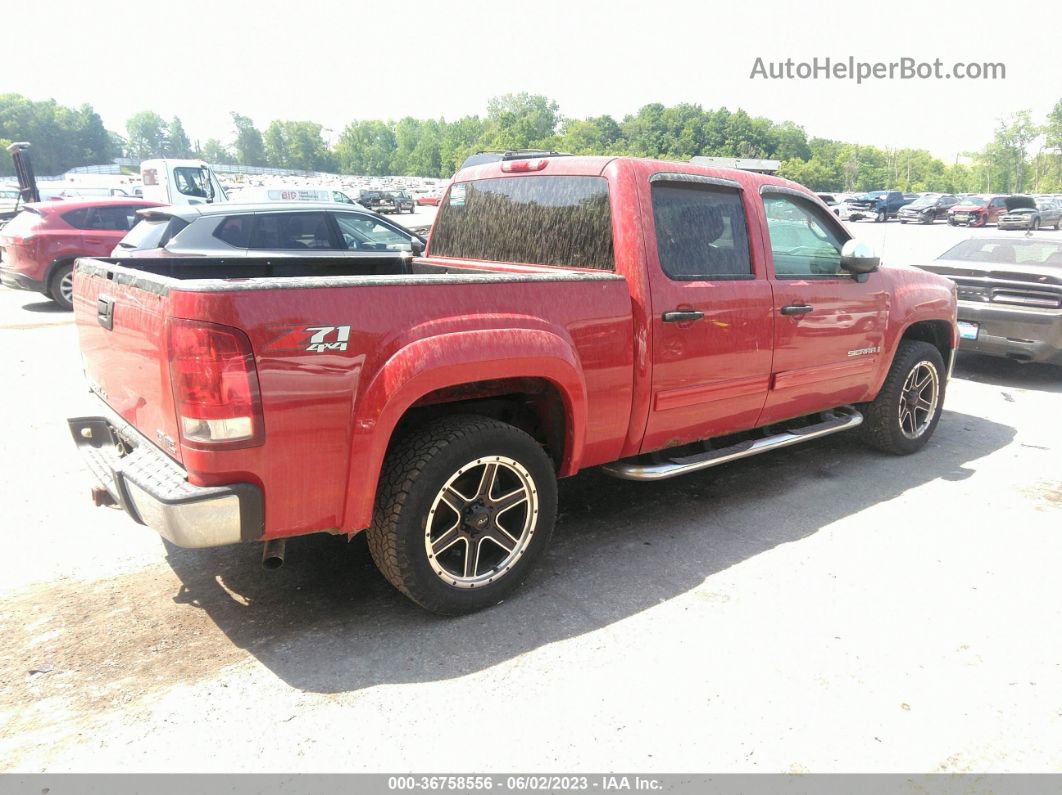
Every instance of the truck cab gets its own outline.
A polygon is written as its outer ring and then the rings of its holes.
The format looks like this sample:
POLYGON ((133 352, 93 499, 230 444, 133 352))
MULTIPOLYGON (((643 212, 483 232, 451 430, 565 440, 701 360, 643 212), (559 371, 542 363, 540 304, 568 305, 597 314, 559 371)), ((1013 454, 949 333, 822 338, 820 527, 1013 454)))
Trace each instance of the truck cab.
POLYGON ((171 205, 183 205, 222 202, 228 200, 225 191, 213 170, 203 160, 187 159, 154 159, 141 162, 142 196, 145 200, 171 205))

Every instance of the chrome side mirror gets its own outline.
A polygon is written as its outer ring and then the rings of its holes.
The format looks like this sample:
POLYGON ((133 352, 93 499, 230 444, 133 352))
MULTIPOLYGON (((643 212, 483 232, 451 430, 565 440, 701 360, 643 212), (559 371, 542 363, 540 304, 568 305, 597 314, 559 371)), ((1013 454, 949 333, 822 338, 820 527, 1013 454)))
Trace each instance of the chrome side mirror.
POLYGON ((880 264, 880 259, 873 245, 863 241, 849 240, 842 247, 840 264, 843 269, 855 275, 867 274, 876 270, 880 264))

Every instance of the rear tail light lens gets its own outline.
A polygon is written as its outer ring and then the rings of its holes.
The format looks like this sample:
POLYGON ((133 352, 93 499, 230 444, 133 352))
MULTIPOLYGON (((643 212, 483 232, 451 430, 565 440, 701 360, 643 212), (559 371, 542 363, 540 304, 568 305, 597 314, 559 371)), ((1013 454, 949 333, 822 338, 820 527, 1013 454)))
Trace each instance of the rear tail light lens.
POLYGON ((257 373, 250 341, 239 329, 203 322, 174 319, 170 321, 168 347, 171 382, 182 439, 191 446, 226 447, 243 447, 261 444, 264 438, 264 426, 257 373))

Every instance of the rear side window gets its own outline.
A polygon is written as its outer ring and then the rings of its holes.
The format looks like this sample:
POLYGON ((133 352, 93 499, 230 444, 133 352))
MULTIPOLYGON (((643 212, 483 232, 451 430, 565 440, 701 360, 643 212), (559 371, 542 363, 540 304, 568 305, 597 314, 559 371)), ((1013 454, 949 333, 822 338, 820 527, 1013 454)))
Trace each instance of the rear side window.
POLYGON ((651 189, 658 252, 661 268, 670 279, 680 281, 753 278, 744 211, 739 193, 733 189, 687 185, 654 184, 651 189))
POLYGON ((250 246, 251 231, 254 215, 246 214, 247 215, 230 216, 223 219, 218 225, 213 233, 214 237, 236 248, 246 248, 250 246))
POLYGON ((433 230, 430 253, 434 256, 536 265, 614 270, 612 229, 607 179, 599 177, 573 176, 529 176, 514 178, 495 178, 454 184, 441 208, 433 230))
POLYGON ((309 213, 274 213, 258 215, 251 241, 251 249, 296 250, 332 249, 337 247, 333 244, 328 217, 323 211, 309 213))
POLYGON ((136 224, 136 207, 116 205, 114 206, 81 208, 62 214, 63 220, 77 229, 99 231, 128 231, 136 224))

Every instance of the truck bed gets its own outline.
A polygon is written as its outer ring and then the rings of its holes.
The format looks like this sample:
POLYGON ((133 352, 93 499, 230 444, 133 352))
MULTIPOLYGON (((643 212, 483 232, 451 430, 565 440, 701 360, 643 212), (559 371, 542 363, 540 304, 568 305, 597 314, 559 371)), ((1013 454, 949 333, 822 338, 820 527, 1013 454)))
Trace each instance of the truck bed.
POLYGON ((554 389, 578 395, 578 403, 559 410, 585 415, 585 434, 578 441, 578 457, 556 462, 563 473, 618 457, 630 426, 635 348, 631 298, 625 279, 615 273, 389 257, 368 264, 364 259, 293 257, 272 259, 81 259, 75 272, 75 318, 88 380, 94 392, 151 445, 184 468, 191 483, 202 488, 251 482, 270 500, 264 519, 265 537, 315 532, 355 532, 368 525, 375 485, 390 430, 407 409, 453 398, 454 384, 489 381, 469 398, 511 393, 544 394, 554 389), (168 333, 175 320, 240 330, 251 346, 261 398, 265 443, 213 451, 183 443, 173 393, 168 333), (325 347, 306 345, 311 333, 321 333, 325 347))

